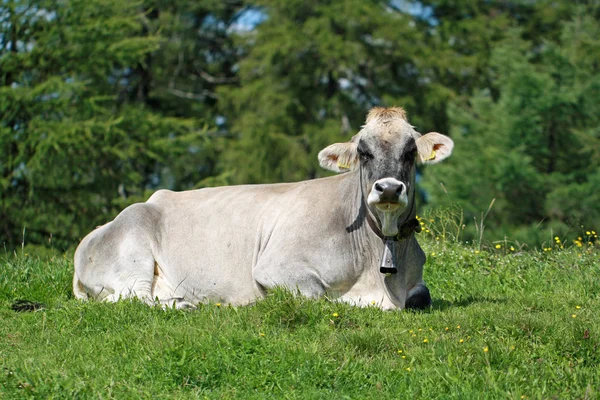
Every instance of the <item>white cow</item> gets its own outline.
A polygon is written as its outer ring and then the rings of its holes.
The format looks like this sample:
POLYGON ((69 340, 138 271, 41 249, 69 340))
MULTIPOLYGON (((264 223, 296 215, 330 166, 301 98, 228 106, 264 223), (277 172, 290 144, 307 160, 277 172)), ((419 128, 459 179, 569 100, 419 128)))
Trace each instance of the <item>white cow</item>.
POLYGON ((73 290, 77 298, 113 301, 136 297, 149 304, 173 305, 180 308, 210 301, 241 305, 253 302, 275 286, 285 287, 308 297, 326 296, 362 306, 375 305, 383 309, 428 307, 431 303, 430 294, 422 279, 425 256, 414 236, 415 162, 436 163, 451 155, 453 143, 448 137, 434 132, 421 135, 412 128, 402 108, 374 108, 369 112, 365 125, 349 142, 330 145, 318 154, 321 167, 343 173, 332 177, 292 183, 220 187, 181 192, 158 190, 147 202, 130 205, 112 221, 98 228, 85 237, 76 251, 73 290))

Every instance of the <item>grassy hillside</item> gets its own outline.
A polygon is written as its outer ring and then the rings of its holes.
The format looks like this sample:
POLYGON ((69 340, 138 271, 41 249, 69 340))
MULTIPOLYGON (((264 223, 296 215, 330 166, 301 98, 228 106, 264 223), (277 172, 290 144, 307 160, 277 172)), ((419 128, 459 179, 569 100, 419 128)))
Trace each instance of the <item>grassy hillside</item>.
POLYGON ((596 246, 584 244, 561 249, 559 241, 548 251, 520 252, 508 243, 500 243, 487 250, 446 239, 452 232, 432 231, 421 233, 421 241, 428 255, 426 278, 435 300, 431 310, 424 312, 383 312, 373 308, 360 309, 324 300, 311 301, 278 291, 251 307, 233 308, 217 304, 206 305, 193 312, 154 309, 131 301, 118 304, 80 303, 71 297, 72 260, 65 256, 44 260, 25 254, 0 256, 0 398, 273 398, 330 399, 405 398, 510 398, 600 398, 600 263, 596 246), (12 301, 23 298, 43 302, 47 309, 26 313, 12 312, 12 301))

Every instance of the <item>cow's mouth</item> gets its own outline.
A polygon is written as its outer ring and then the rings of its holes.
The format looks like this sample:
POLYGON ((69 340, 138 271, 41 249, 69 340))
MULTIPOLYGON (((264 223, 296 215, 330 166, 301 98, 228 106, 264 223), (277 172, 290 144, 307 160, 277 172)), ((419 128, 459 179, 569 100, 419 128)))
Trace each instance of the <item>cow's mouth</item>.
POLYGON ((379 202, 381 203, 376 203, 375 206, 379 211, 389 212, 396 211, 400 206, 400 204, 396 202, 379 202))

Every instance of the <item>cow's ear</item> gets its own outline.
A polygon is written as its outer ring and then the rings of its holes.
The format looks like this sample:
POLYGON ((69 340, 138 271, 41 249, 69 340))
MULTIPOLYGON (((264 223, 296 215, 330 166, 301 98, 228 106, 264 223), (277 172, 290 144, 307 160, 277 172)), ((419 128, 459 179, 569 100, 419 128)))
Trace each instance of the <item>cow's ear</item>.
POLYGON ((453 141, 448 137, 436 132, 430 132, 420 137, 416 142, 420 163, 425 164, 432 164, 440 162, 451 155, 454 145, 453 141))
POLYGON ((319 163, 322 168, 336 172, 346 172, 357 168, 359 163, 358 160, 357 145, 351 141, 352 142, 340 143, 336 143, 329 146, 319 152, 318 157, 319 163))

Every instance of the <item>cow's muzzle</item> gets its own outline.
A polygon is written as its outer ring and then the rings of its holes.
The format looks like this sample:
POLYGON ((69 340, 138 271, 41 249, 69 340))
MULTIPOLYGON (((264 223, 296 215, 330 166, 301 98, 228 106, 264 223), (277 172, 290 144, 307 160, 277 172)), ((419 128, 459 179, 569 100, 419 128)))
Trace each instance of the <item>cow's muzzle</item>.
POLYGON ((371 205, 375 206, 379 211, 390 212, 405 208, 408 203, 406 185, 402 182, 394 178, 384 178, 376 181, 373 185, 366 201, 371 205))
POLYGON ((402 182, 394 178, 385 178, 375 181, 367 198, 367 203, 375 209, 381 224, 381 231, 384 236, 388 237, 392 237, 398 234, 398 218, 405 209, 408 203, 408 199, 406 185, 402 182))

